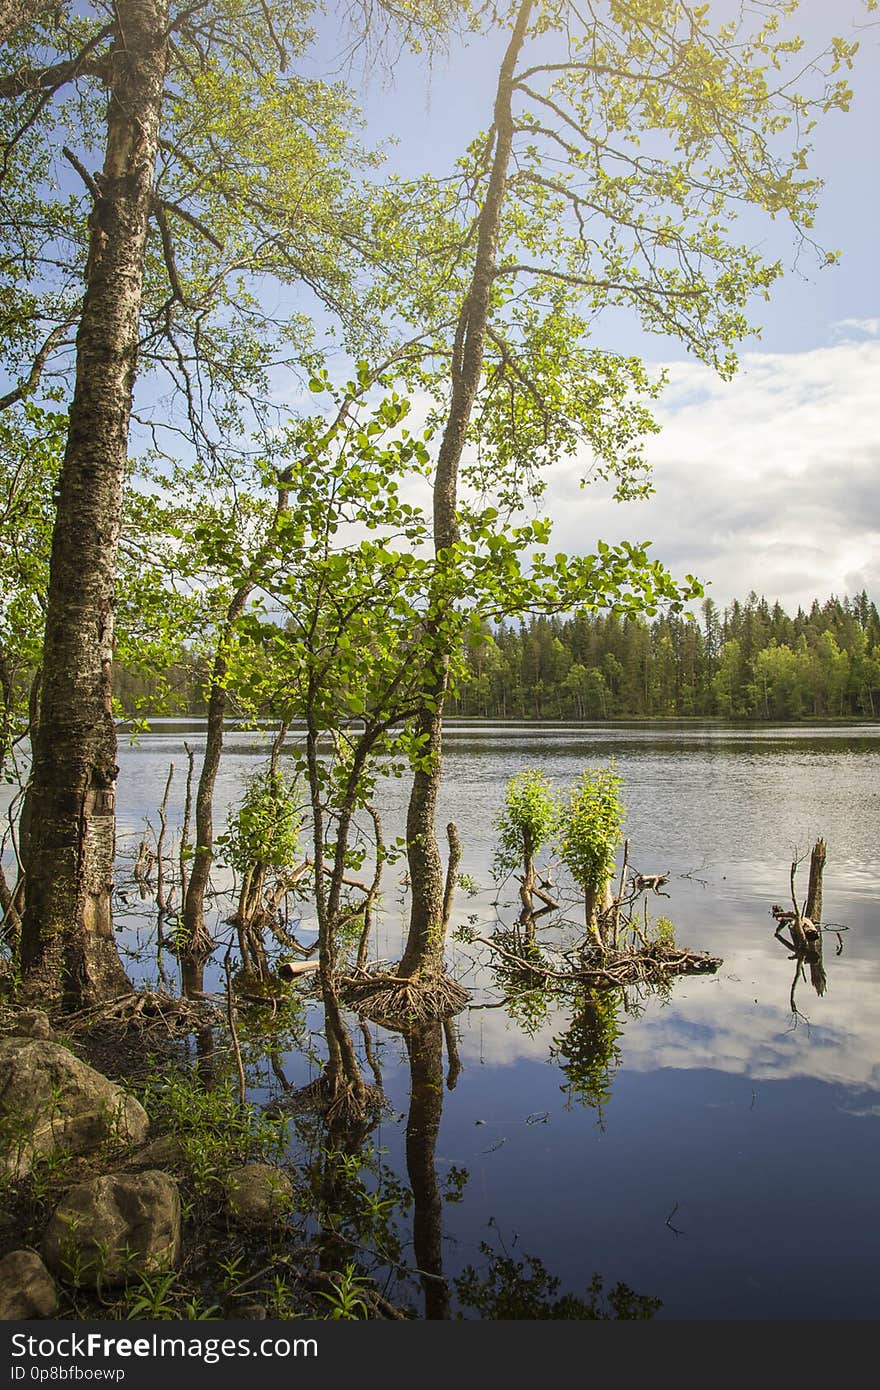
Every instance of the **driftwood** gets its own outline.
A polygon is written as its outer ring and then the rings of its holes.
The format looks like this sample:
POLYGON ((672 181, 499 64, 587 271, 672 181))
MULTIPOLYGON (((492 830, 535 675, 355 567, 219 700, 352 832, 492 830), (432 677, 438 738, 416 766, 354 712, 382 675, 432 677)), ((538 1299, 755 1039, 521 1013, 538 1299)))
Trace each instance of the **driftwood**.
POLYGON ((805 912, 806 917, 817 926, 821 923, 823 902, 823 876, 826 859, 826 845, 824 839, 819 838, 816 843, 811 854, 808 894, 805 912))
POLYGON ((321 964, 316 960, 302 960, 298 961, 284 961, 277 968, 277 973, 281 979, 292 980, 299 977, 319 970, 321 964))
POLYGON ((776 903, 771 908, 771 914, 777 922, 776 936, 795 953, 803 953, 820 937, 822 904, 822 884, 826 855, 826 847, 824 839, 818 839, 812 851, 811 856, 808 895, 803 905, 798 904, 796 889, 797 869, 804 856, 793 858, 790 868, 790 895, 793 909, 788 910, 776 903), (790 942, 780 935, 781 926, 787 926, 792 937, 790 942))
POLYGON ((663 873, 646 875, 642 874, 634 874, 632 881, 632 890, 638 893, 650 891, 659 896, 670 897, 670 894, 660 892, 662 888, 669 881, 670 871, 663 873))
POLYGON ((143 836, 140 843, 133 871, 134 877, 139 889, 141 900, 145 900, 149 895, 149 881, 155 858, 155 854, 148 844, 145 836, 143 836))

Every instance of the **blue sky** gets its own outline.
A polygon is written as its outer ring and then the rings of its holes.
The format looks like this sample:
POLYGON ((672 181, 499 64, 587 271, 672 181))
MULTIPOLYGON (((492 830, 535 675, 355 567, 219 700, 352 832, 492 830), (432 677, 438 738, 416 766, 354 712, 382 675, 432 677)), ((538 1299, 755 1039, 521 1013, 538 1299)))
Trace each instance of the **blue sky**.
MULTIPOLYGON (((880 457, 880 278, 877 267, 880 190, 877 154, 880 28, 859 0, 833 5, 826 0, 805 0, 794 25, 807 41, 805 53, 818 51, 832 33, 860 40, 849 113, 831 112, 814 133, 812 170, 826 182, 815 230, 818 243, 843 253, 840 265, 820 269, 809 251, 797 251, 782 224, 764 224, 756 233, 769 258, 781 257, 786 271, 770 302, 755 306, 763 334, 742 344, 740 374, 724 385, 672 341, 648 336, 622 318, 606 325, 602 346, 635 353, 671 372, 670 387, 658 413, 664 429, 650 447, 657 492, 647 503, 615 504, 598 489, 581 490, 576 465, 554 470, 546 510, 557 517, 556 544, 576 551, 592 549, 596 537, 653 539, 655 554, 678 572, 693 571, 712 586, 708 590, 721 605, 754 589, 793 608, 834 591, 839 595, 865 588, 880 603, 880 498, 876 482, 880 457)), ((365 73, 345 60, 342 42, 327 32, 321 45, 321 63, 337 53, 339 74, 360 88, 370 139, 397 138, 390 161, 402 174, 446 170, 467 141, 488 124, 500 42, 477 37, 436 56, 427 76, 424 61, 402 53, 365 73)))

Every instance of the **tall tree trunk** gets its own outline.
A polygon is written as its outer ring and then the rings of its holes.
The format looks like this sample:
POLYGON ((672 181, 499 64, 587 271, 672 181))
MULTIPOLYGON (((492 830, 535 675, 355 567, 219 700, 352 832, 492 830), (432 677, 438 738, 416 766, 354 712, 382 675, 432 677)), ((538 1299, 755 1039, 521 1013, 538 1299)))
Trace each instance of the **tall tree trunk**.
POLYGON ((111 706, 114 581, 133 387, 135 378, 146 237, 151 208, 167 52, 167 0, 118 0, 111 72, 106 151, 99 198, 92 212, 86 290, 78 333, 76 380, 64 462, 59 484, 50 568, 40 726, 34 740, 31 821, 27 858, 27 895, 22 934, 22 964, 31 990, 79 1003, 109 998, 130 988, 114 943, 111 906, 115 845, 116 738, 111 706))
MULTIPOLYGON (((434 974, 442 968, 443 950, 442 920, 443 912, 443 866, 436 834, 436 809, 441 773, 442 702, 436 711, 422 709, 417 724, 418 733, 424 737, 433 759, 430 769, 415 771, 408 807, 406 828, 408 863, 412 893, 410 919, 406 946, 399 968, 400 976, 407 977, 417 973, 434 974)), ((445 690, 445 674, 439 691, 445 690)))
MULTIPOLYGON (((439 556, 458 541, 458 472, 481 375, 500 221, 505 197, 514 131, 512 105, 515 65, 524 42, 534 0, 522 0, 499 75, 494 112, 495 147, 485 202, 481 211, 473 276, 458 319, 453 356, 450 408, 440 446, 434 482, 433 518, 435 555, 439 556)), ((412 897, 408 938, 399 971, 403 976, 439 974, 443 967, 443 868, 436 835, 436 806, 441 777, 441 730, 451 653, 440 653, 435 677, 425 692, 427 699, 417 721, 417 731, 425 737, 424 753, 431 759, 426 769, 415 772, 407 814, 407 849, 412 897)))

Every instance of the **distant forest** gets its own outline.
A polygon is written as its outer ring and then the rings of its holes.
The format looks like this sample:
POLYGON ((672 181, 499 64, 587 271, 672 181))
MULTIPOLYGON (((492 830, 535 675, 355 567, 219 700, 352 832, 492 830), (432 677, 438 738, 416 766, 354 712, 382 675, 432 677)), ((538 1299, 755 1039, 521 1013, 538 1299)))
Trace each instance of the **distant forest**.
MULTIPOLYGON (((696 717, 784 720, 818 717, 874 717, 880 710, 880 614, 864 592, 853 598, 831 598, 793 615, 753 593, 722 611, 708 598, 694 617, 659 617, 650 623, 600 614, 534 618, 527 624, 501 626, 472 642, 466 653, 466 669, 446 707, 449 715, 490 718, 585 719, 696 717)), ((164 678, 162 708, 195 715, 205 714, 202 688, 207 672, 194 660, 178 666, 164 678)), ((155 707, 160 684, 117 666, 116 696, 126 711, 155 707)))

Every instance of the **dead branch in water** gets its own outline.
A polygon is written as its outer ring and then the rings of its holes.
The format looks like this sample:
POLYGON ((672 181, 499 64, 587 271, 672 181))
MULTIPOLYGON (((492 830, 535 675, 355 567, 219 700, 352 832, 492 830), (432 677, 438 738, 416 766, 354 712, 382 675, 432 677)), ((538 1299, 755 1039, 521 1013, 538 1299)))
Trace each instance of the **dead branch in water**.
MULTIPOLYGON (((771 914, 776 923, 774 935, 790 953, 790 958, 795 961, 795 972, 790 991, 790 1006, 794 1020, 804 1017, 797 1008, 795 997, 797 985, 805 976, 805 965, 809 967, 811 984, 820 998, 826 991, 827 981, 823 960, 823 948, 821 918, 823 895, 823 877, 826 858, 826 845, 823 838, 816 841, 810 856, 810 870, 808 894, 803 907, 798 905, 796 890, 796 875, 798 866, 806 856, 795 852, 790 871, 791 911, 778 904, 772 904, 771 914), (788 929, 790 937, 784 934, 783 927, 788 929)), ((838 955, 842 949, 842 937, 838 933, 838 955)))
POLYGON ((531 957, 517 955, 490 938, 476 936, 471 939, 486 946, 525 973, 547 983, 587 985, 596 988, 618 988, 629 984, 668 980, 676 975, 714 973, 722 963, 721 958, 661 943, 652 943, 635 950, 622 951, 611 949, 595 953, 595 959, 585 955, 582 965, 565 970, 557 970, 531 957))
POLYGON ((156 856, 157 877, 156 900, 158 916, 158 932, 161 941, 164 919, 168 906, 165 889, 164 859, 165 859, 164 849, 168 823, 167 811, 170 791, 174 774, 174 764, 170 763, 169 770, 163 796, 159 809, 160 829, 157 841, 156 856))

